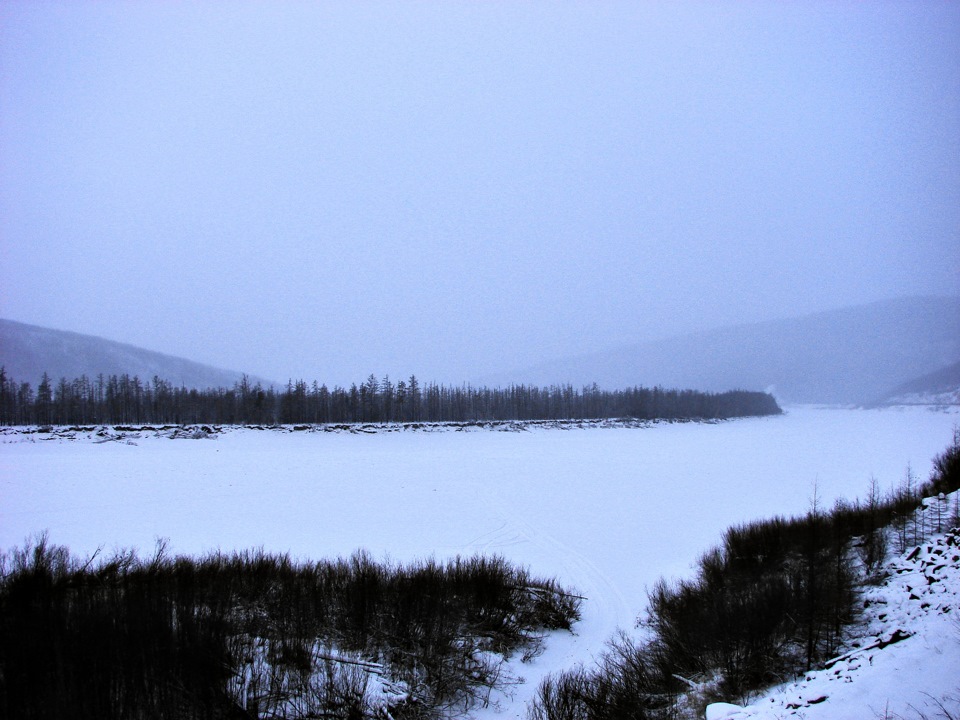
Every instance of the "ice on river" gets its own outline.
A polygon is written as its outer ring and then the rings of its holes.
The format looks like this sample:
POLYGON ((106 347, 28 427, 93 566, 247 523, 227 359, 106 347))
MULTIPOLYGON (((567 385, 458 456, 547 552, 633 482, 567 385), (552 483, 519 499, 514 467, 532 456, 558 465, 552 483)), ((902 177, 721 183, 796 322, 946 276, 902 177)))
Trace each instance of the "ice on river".
POLYGON ((499 717, 518 717, 542 673, 589 661, 618 627, 631 628, 645 605, 646 591, 660 576, 686 576, 699 555, 718 541, 726 526, 756 518, 805 513, 815 492, 822 504, 865 494, 871 475, 886 489, 901 481, 909 465, 920 480, 928 477, 932 458, 948 445, 960 415, 923 408, 857 409, 797 407, 780 416, 715 423, 665 423, 646 428, 532 429, 520 432, 474 431, 363 433, 283 432, 236 428, 210 439, 170 439, 146 432, 125 442, 44 440, 38 435, 0 435, 0 548, 13 547, 40 530, 81 556, 103 548, 136 547, 149 554, 157 537, 168 538, 172 552, 189 554, 254 547, 311 558, 347 555, 360 548, 397 561, 494 552, 579 590, 589 598, 575 635, 554 634, 545 655, 515 670, 528 678, 499 717))

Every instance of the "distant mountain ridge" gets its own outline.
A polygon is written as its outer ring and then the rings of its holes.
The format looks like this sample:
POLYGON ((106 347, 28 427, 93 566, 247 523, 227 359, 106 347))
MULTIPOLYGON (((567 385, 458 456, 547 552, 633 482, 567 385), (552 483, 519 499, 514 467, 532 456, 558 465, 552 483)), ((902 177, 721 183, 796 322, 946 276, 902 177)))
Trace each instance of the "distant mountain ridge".
MULTIPOLYGON (((243 373, 224 369, 98 337, 36 326, 0 318, 0 363, 9 378, 36 386, 45 371, 54 380, 61 378, 73 379, 85 375, 93 380, 99 375, 137 375, 142 381, 149 381, 156 376, 178 387, 205 389, 213 387, 231 387, 242 378, 243 373)), ((260 382, 264 387, 273 383, 265 379, 248 376, 250 383, 260 382)))
POLYGON ((890 396, 897 387, 948 367, 960 359, 960 297, 912 297, 879 302, 788 319, 722 328, 543 363, 495 380, 498 382, 597 384, 608 389, 635 385, 694 388, 705 391, 720 391, 732 389, 769 390, 781 401, 803 403, 873 404, 890 396))
POLYGON ((941 404, 960 405, 960 361, 951 365, 903 384, 893 389, 889 397, 885 398, 884 402, 888 404, 923 404, 934 405, 941 404))
MULTIPOLYGON (((544 386, 570 383, 578 387, 595 383, 607 391, 637 386, 693 389, 715 393, 735 389, 771 391, 781 402, 810 403, 881 404, 906 395, 954 393, 960 349, 960 297, 913 297, 879 302, 788 319, 728 327, 546 362, 520 371, 481 378, 481 384, 506 386, 516 383, 544 386)), ((179 387, 232 387, 243 374, 101 338, 0 319, 0 362, 9 377, 36 385, 44 371, 53 379, 116 374, 138 375, 144 381, 157 376, 179 387)), ((249 377, 250 383, 275 384, 261 378, 249 377)))

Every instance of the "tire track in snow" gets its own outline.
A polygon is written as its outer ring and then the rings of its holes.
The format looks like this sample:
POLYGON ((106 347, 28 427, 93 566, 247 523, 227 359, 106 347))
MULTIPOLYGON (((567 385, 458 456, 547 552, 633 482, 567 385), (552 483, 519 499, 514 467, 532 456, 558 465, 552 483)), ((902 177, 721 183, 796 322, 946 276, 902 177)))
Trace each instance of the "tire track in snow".
POLYGON ((507 523, 505 520, 497 529, 482 534, 465 545, 463 549, 469 549, 483 553, 493 549, 517 545, 521 544, 529 540, 517 534, 512 534, 507 528, 507 523))
MULTIPOLYGON (((537 529, 521 517, 504 513, 504 509, 490 506, 490 510, 505 521, 500 530, 490 537, 482 547, 483 552, 529 543, 544 550, 551 556, 559 560, 566 573, 557 579, 562 584, 573 586, 578 593, 585 596, 584 611, 594 608, 592 619, 610 630, 602 638, 601 645, 610 637, 617 626, 627 622, 632 625, 633 614, 619 589, 609 576, 581 552, 566 542, 547 532, 537 529)), ((537 568, 531 567, 532 573, 537 574, 537 568)), ((583 632, 574 632, 578 636, 584 636, 583 632)))
MULTIPOLYGON (((508 510, 512 505, 500 495, 491 495, 491 487, 475 488, 477 500, 499 524, 497 528, 481 535, 466 545, 465 550, 482 553, 495 553, 529 544, 554 560, 554 566, 564 569, 556 578, 559 583, 586 597, 581 606, 581 619, 574 625, 573 633, 553 632, 545 640, 545 649, 542 655, 528 663, 513 660, 509 671, 524 678, 524 683, 515 688, 510 700, 502 703, 502 710, 477 710, 473 717, 524 718, 527 704, 534 697, 542 679, 581 664, 588 667, 603 650, 618 628, 631 628, 636 616, 612 579, 584 554, 560 538, 533 525, 523 517, 508 510)), ((531 563, 525 562, 535 576, 541 572, 531 563)))

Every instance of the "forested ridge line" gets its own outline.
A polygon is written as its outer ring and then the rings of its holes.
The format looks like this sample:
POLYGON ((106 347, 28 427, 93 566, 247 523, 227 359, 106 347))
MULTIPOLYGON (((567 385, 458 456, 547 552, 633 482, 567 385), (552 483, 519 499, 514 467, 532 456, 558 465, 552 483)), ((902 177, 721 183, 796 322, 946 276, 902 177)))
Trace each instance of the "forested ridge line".
POLYGON ((247 424, 439 422, 633 418, 644 420, 665 419, 721 419, 782 413, 774 398, 768 393, 740 390, 717 393, 639 386, 613 391, 600 389, 596 384, 578 389, 569 384, 543 387, 520 384, 497 388, 421 383, 415 375, 396 382, 370 374, 366 381, 345 387, 291 380, 282 390, 251 383, 245 377, 231 387, 200 389, 178 387, 156 376, 148 381, 127 374, 52 380, 45 372, 36 390, 27 382, 17 382, 0 367, 0 425, 50 425, 152 423, 175 424, 247 424))

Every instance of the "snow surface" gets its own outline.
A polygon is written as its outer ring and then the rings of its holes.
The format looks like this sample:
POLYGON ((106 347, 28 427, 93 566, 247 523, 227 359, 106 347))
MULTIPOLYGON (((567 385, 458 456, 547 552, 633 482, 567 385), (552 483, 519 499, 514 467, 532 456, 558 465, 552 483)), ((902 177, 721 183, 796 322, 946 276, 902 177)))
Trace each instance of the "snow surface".
POLYGON ((521 717, 542 676, 582 663, 589 664, 618 627, 631 629, 646 603, 646 591, 661 576, 688 576, 698 555, 717 543, 727 526, 755 519, 806 512, 815 490, 822 503, 865 494, 871 475, 887 488, 900 482, 909 464, 916 477, 927 478, 933 457, 949 444, 960 414, 923 408, 848 409, 796 407, 782 416, 717 423, 664 423, 648 428, 532 429, 525 431, 334 433, 233 429, 213 438, 172 440, 154 433, 136 433, 120 442, 45 440, 45 435, 0 434, 0 548, 11 548, 40 530, 49 530, 51 541, 82 555, 103 548, 137 547, 149 554, 157 537, 169 538, 171 551, 192 554, 257 546, 306 558, 345 556, 360 548, 397 561, 492 552, 574 587, 589 598, 574 633, 552 633, 545 652, 530 663, 513 662, 512 672, 527 679, 495 708, 479 709, 473 716, 521 717))

